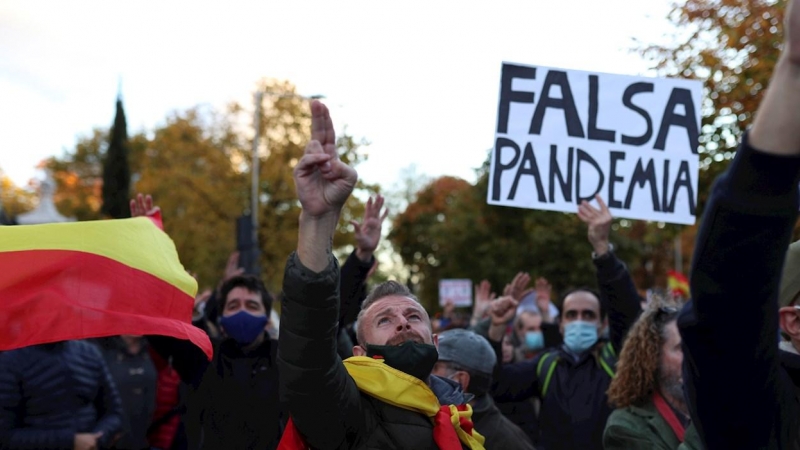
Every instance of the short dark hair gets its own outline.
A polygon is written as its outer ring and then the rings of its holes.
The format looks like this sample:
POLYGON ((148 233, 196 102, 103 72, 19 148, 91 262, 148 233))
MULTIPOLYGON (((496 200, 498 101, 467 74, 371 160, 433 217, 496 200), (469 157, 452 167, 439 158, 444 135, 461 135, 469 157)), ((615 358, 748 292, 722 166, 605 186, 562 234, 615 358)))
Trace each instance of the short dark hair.
POLYGON ((582 292, 591 294, 597 298, 599 306, 599 311, 600 315, 599 319, 601 322, 606 319, 607 313, 607 306, 598 291, 590 287, 582 286, 583 287, 572 288, 562 295, 561 300, 561 307, 559 310, 559 320, 563 319, 564 309, 564 303, 567 297, 575 293, 582 292))
POLYGON ((225 308, 227 297, 232 290, 238 287, 242 287, 250 292, 261 293, 261 300, 267 314, 269 315, 272 307, 273 297, 266 289, 264 284, 258 277, 251 275, 239 275, 231 278, 224 282, 220 288, 219 313, 221 315, 225 308))
POLYGON ((369 294, 362 304, 357 318, 358 324, 356 328, 356 334, 357 340, 360 345, 364 345, 363 338, 363 317, 371 305, 385 297, 394 296, 398 296, 410 298, 416 302, 421 304, 418 298, 412 293, 408 287, 398 282, 390 280, 376 286, 369 294))

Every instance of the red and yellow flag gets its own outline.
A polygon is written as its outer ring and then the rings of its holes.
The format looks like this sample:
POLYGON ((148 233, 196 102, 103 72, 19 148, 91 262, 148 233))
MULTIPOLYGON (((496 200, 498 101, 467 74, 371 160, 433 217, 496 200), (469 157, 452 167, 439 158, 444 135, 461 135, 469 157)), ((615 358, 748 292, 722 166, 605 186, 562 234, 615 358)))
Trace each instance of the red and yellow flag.
POLYGON ((173 242, 160 228, 160 218, 136 218, 70 223, 0 227, 0 347, 0 351, 56 341, 101 337, 125 334, 138 335, 163 335, 191 341, 211 358, 212 348, 207 334, 190 324, 197 284, 181 265, 173 242))
POLYGON ((668 278, 668 287, 671 293, 676 296, 679 296, 687 300, 690 296, 689 282, 686 276, 679 272, 672 270, 667 272, 668 278))

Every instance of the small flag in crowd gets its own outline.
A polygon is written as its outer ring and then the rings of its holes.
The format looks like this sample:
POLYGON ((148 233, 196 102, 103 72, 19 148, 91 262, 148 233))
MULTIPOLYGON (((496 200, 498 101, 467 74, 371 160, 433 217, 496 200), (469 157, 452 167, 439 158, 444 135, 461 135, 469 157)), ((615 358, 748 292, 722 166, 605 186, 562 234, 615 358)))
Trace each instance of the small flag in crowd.
POLYGON ((190 323, 198 283, 183 269, 173 242, 160 228, 160 216, 85 222, 0 227, 0 347, 0 351, 56 341, 123 335, 162 335, 191 341, 210 358, 212 349, 208 336, 190 323))
POLYGON ((668 287, 672 295, 687 299, 690 297, 689 282, 686 276, 679 272, 672 270, 667 272, 668 278, 668 287))

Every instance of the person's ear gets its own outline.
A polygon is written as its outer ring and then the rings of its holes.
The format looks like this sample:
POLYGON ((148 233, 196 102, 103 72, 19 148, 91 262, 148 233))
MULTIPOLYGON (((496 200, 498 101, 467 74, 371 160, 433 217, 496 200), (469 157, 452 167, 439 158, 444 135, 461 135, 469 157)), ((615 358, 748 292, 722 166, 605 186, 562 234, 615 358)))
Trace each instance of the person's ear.
POLYGON ((366 352, 367 353, 365 349, 359 345, 357 345, 353 347, 353 355, 356 356, 366 356, 366 352))
POLYGON ((438 336, 437 334, 433 334, 432 336, 432 340, 433 344, 437 349, 438 351, 438 336))
POLYGON ((779 321, 781 330, 786 334, 794 341, 800 341, 800 316, 798 316, 798 312, 794 306, 787 306, 779 309, 779 321))
POLYGON ((468 388, 470 380, 470 374, 465 371, 457 371, 453 379, 461 385, 463 391, 469 393, 468 388))

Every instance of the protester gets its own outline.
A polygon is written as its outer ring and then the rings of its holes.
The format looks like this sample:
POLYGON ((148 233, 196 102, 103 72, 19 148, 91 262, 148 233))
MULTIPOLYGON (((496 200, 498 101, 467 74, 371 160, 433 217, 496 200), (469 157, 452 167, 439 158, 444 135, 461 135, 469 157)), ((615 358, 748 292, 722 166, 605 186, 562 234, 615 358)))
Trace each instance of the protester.
MULTIPOLYGON (((172 359, 173 365, 183 381, 191 387, 187 401, 186 431, 189 448, 213 449, 224 448, 276 448, 283 429, 284 412, 278 397, 278 372, 276 362, 277 342, 268 338, 266 330, 272 297, 258 278, 248 275, 234 275, 220 286, 219 329, 225 339, 215 344, 212 362, 201 354, 189 342, 153 336, 149 338, 155 350, 165 359, 172 359)), ((154 214, 158 210, 150 196, 139 195, 131 203, 132 217, 154 214)))
POLYGON ((684 376, 692 419, 706 449, 800 448, 800 355, 800 329, 797 316, 798 266, 787 263, 787 270, 781 278, 785 255, 797 218, 800 175, 800 115, 797 110, 800 99, 800 8, 797 1, 790 1, 785 12, 785 43, 765 96, 755 115, 754 125, 745 135, 728 170, 716 180, 706 206, 697 239, 690 284, 693 299, 680 313, 678 325, 684 344, 684 376), (779 323, 789 340, 778 347, 779 323))
POLYGON ((534 450, 532 443, 526 434, 499 411, 488 393, 491 386, 492 376, 496 362, 496 357, 490 344, 483 337, 465 329, 452 329, 439 334, 438 352, 440 356, 431 374, 456 381, 467 394, 475 396, 469 402, 473 409, 473 422, 476 430, 484 436, 486 450, 534 450))
POLYGON ((63 341, 0 352, 0 449, 61 449, 92 450, 110 447, 119 437, 122 427, 122 412, 120 398, 102 355, 96 346, 85 341, 63 341))
POLYGON ((188 446, 184 418, 185 420, 186 407, 185 400, 188 387, 182 382, 178 373, 171 365, 171 361, 164 358, 151 348, 150 354, 154 365, 157 371, 156 398, 156 405, 153 420, 148 428, 148 441, 152 450, 186 450, 188 446))
POLYGON ((391 281, 377 286, 363 303, 358 317, 357 344, 353 350, 355 356, 342 362, 335 349, 339 318, 338 265, 332 254, 332 239, 342 207, 354 188, 357 178, 356 171, 338 159, 333 127, 327 108, 315 100, 312 104, 312 139, 294 170, 296 189, 303 209, 299 221, 298 247, 287 263, 283 285, 282 318, 278 360, 281 371, 281 394, 288 404, 292 419, 282 440, 283 448, 355 449, 360 448, 437 449, 483 448, 483 439, 471 426, 472 411, 461 388, 456 383, 430 375, 438 356, 428 314, 406 287, 391 281))
POLYGON ((338 349, 341 358, 345 359, 353 355, 352 350, 354 343, 347 330, 355 322, 362 303, 367 294, 366 281, 370 275, 374 273, 377 264, 374 253, 380 241, 382 225, 388 214, 388 208, 382 212, 384 199, 381 195, 377 195, 374 200, 370 198, 365 206, 364 216, 361 222, 353 221, 349 222, 354 228, 355 248, 341 267, 340 286, 341 304, 339 314, 338 349))
POLYGON ((683 358, 681 342, 676 323, 678 309, 663 302, 655 302, 650 304, 631 329, 619 357, 616 376, 612 381, 608 393, 609 403, 617 409, 609 416, 604 435, 603 442, 605 450, 620 449, 652 449, 675 450, 684 441, 687 429, 690 425, 689 414, 684 395, 681 370, 683 358))
MULTIPOLYGON (((617 353, 622 347, 622 340, 640 312, 640 300, 626 267, 614 254, 609 239, 612 217, 604 202, 598 195, 599 210, 584 202, 579 207, 579 216, 588 226, 588 236, 594 250, 592 257, 596 266, 600 296, 588 289, 577 289, 565 294, 559 325, 564 341, 564 345, 549 349, 534 359, 513 364, 500 366, 495 375, 496 381, 493 392, 496 401, 519 401, 536 396, 542 400, 539 413, 540 445, 547 449, 600 449, 606 421, 611 412, 605 393, 614 375, 617 353), (606 315, 606 304, 609 309, 610 341, 599 339, 606 315)), ((492 322, 488 334, 497 354, 498 363, 502 363, 502 351, 500 345, 508 321, 514 317, 518 302, 512 297, 503 297, 493 302, 491 310, 492 322)))
POLYGON ((102 350, 105 361, 120 396, 123 415, 122 433, 114 448, 118 449, 137 450, 149 447, 147 436, 147 432, 153 420, 156 404, 157 372, 149 353, 146 340, 139 336, 125 335, 109 339, 102 350))

